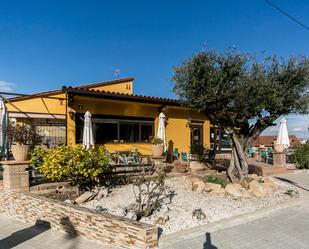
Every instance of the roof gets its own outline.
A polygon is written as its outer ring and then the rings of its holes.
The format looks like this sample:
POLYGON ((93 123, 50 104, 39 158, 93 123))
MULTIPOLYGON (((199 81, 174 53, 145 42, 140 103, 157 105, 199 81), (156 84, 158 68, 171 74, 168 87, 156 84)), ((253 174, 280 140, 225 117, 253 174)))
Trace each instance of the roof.
POLYGON ((81 96, 86 96, 100 98, 104 97, 104 99, 110 99, 127 101, 140 102, 158 104, 170 105, 175 106, 181 106, 184 104, 180 100, 168 98, 156 97, 140 95, 130 94, 119 93, 115 92, 99 90, 95 90, 86 88, 76 87, 68 87, 64 86, 62 90, 70 94, 81 96))
MULTIPOLYGON (((271 147, 273 146, 275 141, 276 141, 277 137, 276 135, 266 135, 264 136, 260 136, 252 143, 252 147, 253 146, 265 145, 267 147, 271 147)), ((293 147, 301 144, 301 143, 298 137, 294 135, 289 135, 289 138, 291 147, 293 147)))
MULTIPOLYGON (((135 79, 132 77, 125 77, 127 78, 123 78, 114 80, 105 81, 101 82, 93 83, 77 86, 77 88, 89 88, 101 86, 108 85, 116 84, 124 82, 132 81, 135 79)), ((35 93, 30 95, 18 96, 17 97, 9 98, 10 101, 20 100, 25 99, 27 99, 35 97, 39 97, 47 95, 60 93, 64 91, 61 89, 55 89, 57 90, 53 90, 35 93)))

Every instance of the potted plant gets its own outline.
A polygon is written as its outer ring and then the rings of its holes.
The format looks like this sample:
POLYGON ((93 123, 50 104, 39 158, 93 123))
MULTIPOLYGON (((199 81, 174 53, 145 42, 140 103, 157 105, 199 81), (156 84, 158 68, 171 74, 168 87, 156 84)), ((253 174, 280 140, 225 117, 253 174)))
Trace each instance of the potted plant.
POLYGON ((152 156, 155 158, 161 157, 162 156, 164 151, 164 147, 163 140, 158 137, 154 137, 151 141, 152 147, 151 146, 152 150, 152 156))
POLYGON ((175 168, 178 173, 185 173, 187 171, 188 167, 187 163, 182 161, 183 160, 176 160, 175 163, 175 168))
POLYGON ((28 159, 28 156, 31 145, 32 146, 40 144, 42 140, 42 136, 38 133, 37 127, 32 124, 31 125, 25 124, 19 124, 11 123, 6 127, 2 127, 3 132, 6 134, 11 145, 11 149, 13 156, 16 161, 24 161, 28 159))

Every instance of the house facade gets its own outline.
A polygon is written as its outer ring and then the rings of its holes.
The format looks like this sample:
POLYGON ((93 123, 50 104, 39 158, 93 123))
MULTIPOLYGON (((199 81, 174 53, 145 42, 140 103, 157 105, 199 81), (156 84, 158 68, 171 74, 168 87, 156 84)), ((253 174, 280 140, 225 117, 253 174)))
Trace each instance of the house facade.
POLYGON ((191 144, 200 143, 206 147, 210 147, 210 123, 206 116, 194 110, 186 108, 179 100, 138 95, 133 94, 133 78, 120 79, 75 87, 65 87, 57 90, 10 98, 5 101, 9 114, 10 119, 18 122, 35 123, 43 134, 46 142, 55 145, 63 143, 74 146, 81 143, 84 117, 85 112, 89 111, 92 115, 93 128, 95 144, 104 144, 110 152, 132 150, 137 149, 141 154, 151 155, 151 139, 156 135, 160 112, 164 113, 166 117, 166 138, 168 151, 176 148, 184 152, 189 152, 191 144))

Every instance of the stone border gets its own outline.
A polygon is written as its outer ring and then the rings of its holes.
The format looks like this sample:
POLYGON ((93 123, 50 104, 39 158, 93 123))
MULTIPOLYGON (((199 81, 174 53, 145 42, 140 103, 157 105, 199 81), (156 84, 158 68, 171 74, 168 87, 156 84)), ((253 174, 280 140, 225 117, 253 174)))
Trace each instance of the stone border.
POLYGON ((51 227, 59 230, 63 230, 71 234, 80 235, 119 247, 124 248, 158 248, 158 236, 157 229, 154 225, 133 221, 129 219, 81 207, 40 196, 29 193, 22 193, 7 191, 0 191, 0 213, 17 218, 24 221, 33 223, 39 220, 49 223, 51 227))

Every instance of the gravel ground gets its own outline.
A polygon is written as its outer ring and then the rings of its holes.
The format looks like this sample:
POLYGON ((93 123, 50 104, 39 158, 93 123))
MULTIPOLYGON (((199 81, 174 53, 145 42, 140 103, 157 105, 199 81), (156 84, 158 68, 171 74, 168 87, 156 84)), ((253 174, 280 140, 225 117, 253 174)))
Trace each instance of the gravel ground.
MULTIPOLYGON (((163 234, 168 234, 183 230, 203 224, 205 224, 223 219, 273 206, 289 201, 292 197, 283 193, 288 189, 294 189, 291 185, 274 180, 278 186, 278 190, 262 198, 254 197, 248 198, 234 199, 231 197, 217 197, 211 196, 206 193, 199 194, 191 191, 191 183, 183 177, 171 178, 166 180, 166 184, 170 190, 175 190, 175 195, 172 200, 172 203, 166 205, 169 209, 168 215, 170 219, 163 225, 156 225, 163 229, 163 234), (206 215, 206 219, 201 221, 196 221, 192 219, 192 210, 200 208, 206 215)), ((84 206, 95 209, 99 205, 112 214, 123 216, 123 211, 125 207, 134 202, 134 197, 132 184, 114 188, 107 198, 103 198, 100 200, 93 200, 83 205, 84 206)), ((154 224, 154 222, 159 216, 163 216, 161 211, 155 213, 149 218, 143 218, 139 221, 154 224)))

